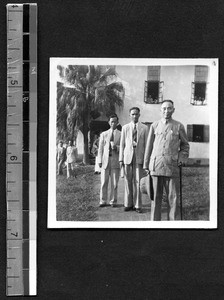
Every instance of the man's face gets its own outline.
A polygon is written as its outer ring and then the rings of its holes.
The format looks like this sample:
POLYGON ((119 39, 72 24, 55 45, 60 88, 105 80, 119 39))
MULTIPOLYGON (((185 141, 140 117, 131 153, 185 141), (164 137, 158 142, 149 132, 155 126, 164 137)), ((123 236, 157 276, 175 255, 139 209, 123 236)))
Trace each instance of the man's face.
POLYGON ((116 129, 118 123, 118 119, 115 117, 111 118, 110 117, 109 124, 111 129, 114 130, 116 129))
POLYGON ((72 144, 71 140, 70 142, 69 140, 68 145, 71 146, 72 144))
POLYGON ((175 110, 172 103, 170 102, 165 102, 161 105, 161 109, 162 117, 167 120, 171 118, 173 113, 174 113, 174 109, 175 110))
POLYGON ((63 143, 61 142, 59 144, 61 148, 63 145, 63 143))
POLYGON ((140 116, 140 114, 138 110, 136 109, 134 109, 130 111, 130 115, 131 121, 134 121, 132 122, 137 123, 140 116))

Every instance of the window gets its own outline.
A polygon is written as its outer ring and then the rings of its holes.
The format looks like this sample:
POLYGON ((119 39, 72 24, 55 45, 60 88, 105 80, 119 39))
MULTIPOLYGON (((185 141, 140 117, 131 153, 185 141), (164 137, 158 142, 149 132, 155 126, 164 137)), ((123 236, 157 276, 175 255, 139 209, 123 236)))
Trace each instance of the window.
POLYGON ((195 80, 196 81, 192 82, 192 89, 191 104, 194 105, 206 105, 206 92, 208 76, 208 67, 206 66, 195 66, 195 80))
POLYGON ((160 66, 149 66, 148 68, 147 81, 145 81, 144 92, 144 102, 150 104, 154 104, 161 103, 163 99, 163 82, 160 81, 160 66))
POLYGON ((209 142, 209 125, 205 125, 193 124, 191 125, 187 125, 187 134, 189 142, 209 142))

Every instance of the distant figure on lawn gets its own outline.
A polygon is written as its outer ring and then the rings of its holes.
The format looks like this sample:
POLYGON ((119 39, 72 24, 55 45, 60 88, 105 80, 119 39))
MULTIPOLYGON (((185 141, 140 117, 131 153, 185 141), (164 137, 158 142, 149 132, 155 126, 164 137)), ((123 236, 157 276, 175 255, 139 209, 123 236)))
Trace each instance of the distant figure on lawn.
POLYGON ((100 136, 97 134, 96 133, 92 148, 92 151, 91 151, 93 155, 95 158, 95 165, 94 174, 100 174, 101 172, 101 168, 99 167, 98 154, 99 144, 100 136))
POLYGON ((118 123, 118 118, 116 114, 114 114, 109 117, 109 121, 110 129, 102 133, 100 137, 98 157, 99 165, 101 169, 101 177, 100 200, 100 207, 106 206, 107 202, 108 192, 108 187, 109 177, 111 184, 110 203, 111 207, 115 207, 117 203, 117 192, 119 177, 119 170, 120 172, 119 163, 119 149, 121 132, 116 128, 118 123))
POLYGON ((63 173, 62 168, 63 164, 66 159, 66 148, 63 147, 63 142, 64 141, 60 140, 57 147, 56 160, 57 158, 57 175, 62 175, 63 173))
POLYGON ((129 111, 131 122, 127 124, 122 127, 119 158, 121 170, 124 166, 125 193, 124 200, 124 211, 136 210, 137 214, 142 212, 142 201, 140 187, 140 181, 143 175, 143 167, 144 153, 147 139, 148 131, 148 127, 138 121, 140 116, 140 109, 137 107, 132 107, 129 111))
POLYGON ((71 140, 68 141, 68 146, 66 152, 67 158, 66 163, 67 161, 67 178, 70 178, 71 176, 76 177, 75 170, 75 166, 77 155, 77 149, 75 145, 74 146, 71 140))
POLYGON ((144 168, 146 172, 151 174, 153 183, 154 197, 154 201, 151 201, 151 220, 157 221, 161 220, 161 206, 163 195, 163 189, 164 187, 167 195, 168 214, 168 220, 173 220, 177 219, 178 204, 179 196, 179 166, 184 165, 187 161, 189 154, 189 145, 184 127, 181 123, 172 119, 172 115, 175 110, 173 100, 164 100, 161 105, 161 110, 162 118, 151 125, 146 147, 144 159, 144 168))

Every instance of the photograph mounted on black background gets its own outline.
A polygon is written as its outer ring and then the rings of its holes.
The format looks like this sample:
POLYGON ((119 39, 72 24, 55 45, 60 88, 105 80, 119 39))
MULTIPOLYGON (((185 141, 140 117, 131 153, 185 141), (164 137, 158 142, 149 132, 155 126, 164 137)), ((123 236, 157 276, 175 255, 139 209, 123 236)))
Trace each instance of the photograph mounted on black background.
POLYGON ((130 59, 88 58, 50 58, 49 166, 48 207, 48 228, 55 228, 217 228, 217 178, 218 110, 218 59, 130 59))

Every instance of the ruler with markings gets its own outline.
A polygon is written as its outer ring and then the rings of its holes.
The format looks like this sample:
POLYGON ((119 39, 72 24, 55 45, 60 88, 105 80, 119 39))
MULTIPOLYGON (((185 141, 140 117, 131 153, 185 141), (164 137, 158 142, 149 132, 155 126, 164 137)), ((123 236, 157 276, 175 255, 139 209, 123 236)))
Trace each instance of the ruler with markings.
POLYGON ((36 203, 36 173, 37 159, 36 155, 37 133, 37 4, 29 3, 31 4, 7 4, 7 100, 6 149, 7 153, 6 164, 6 190, 7 212, 7 231, 6 235, 7 251, 6 290, 7 296, 24 295, 36 295, 36 218, 37 214, 36 203))

